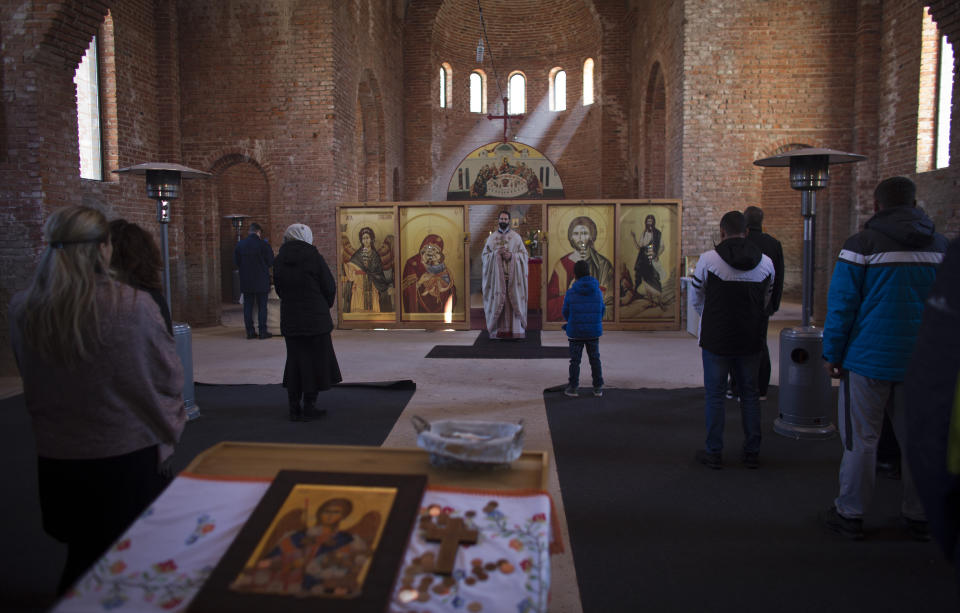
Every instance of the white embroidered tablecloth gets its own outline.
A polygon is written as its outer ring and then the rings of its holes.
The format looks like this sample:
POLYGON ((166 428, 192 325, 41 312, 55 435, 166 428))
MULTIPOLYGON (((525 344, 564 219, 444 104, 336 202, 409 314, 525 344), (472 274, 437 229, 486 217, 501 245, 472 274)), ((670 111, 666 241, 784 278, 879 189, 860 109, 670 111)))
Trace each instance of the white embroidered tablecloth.
MULTIPOLYGON (((57 613, 120 611, 185 611, 269 486, 269 481, 207 478, 181 474, 53 609, 57 613)), ((507 493, 428 488, 421 504, 421 513, 441 512, 455 518, 461 517, 480 532, 477 544, 459 547, 453 574, 445 578, 430 572, 430 564, 440 545, 426 542, 419 528, 415 528, 390 602, 390 612, 489 611, 546 612, 550 579, 550 550, 553 540, 550 497, 542 492, 507 493)))

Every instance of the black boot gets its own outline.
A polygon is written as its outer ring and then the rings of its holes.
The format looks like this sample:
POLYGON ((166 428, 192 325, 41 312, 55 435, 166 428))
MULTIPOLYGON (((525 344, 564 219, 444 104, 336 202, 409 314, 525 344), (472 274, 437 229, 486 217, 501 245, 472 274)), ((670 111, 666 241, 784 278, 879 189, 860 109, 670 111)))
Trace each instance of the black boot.
POLYGON ((299 394, 288 393, 289 409, 290 421, 303 421, 303 410, 300 403, 299 394))
POLYGON ((321 417, 326 414, 326 409, 317 409, 315 405, 317 397, 317 393, 311 394, 304 394, 303 411, 303 421, 310 421, 321 417))

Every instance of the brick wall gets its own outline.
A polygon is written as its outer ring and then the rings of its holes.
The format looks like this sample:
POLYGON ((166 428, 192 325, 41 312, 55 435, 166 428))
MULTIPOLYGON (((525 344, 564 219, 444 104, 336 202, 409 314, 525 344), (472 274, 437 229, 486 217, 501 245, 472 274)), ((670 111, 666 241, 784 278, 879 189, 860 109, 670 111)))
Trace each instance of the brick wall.
MULTIPOLYGON (((751 163, 756 159, 771 155, 791 143, 850 151, 853 138, 854 63, 857 5, 841 0, 778 6, 775 12, 762 0, 745 0, 737 3, 686 1, 684 44, 683 127, 683 195, 684 212, 683 251, 687 255, 711 248, 719 219, 725 211, 763 203, 764 171, 751 163)), ((832 263, 826 246, 836 242, 826 210, 848 208, 852 198, 850 182, 840 170, 833 172, 830 187, 818 193, 816 285, 823 293, 832 263)), ((787 260, 797 262, 799 245, 794 239, 799 218, 799 194, 795 195, 795 221, 775 230, 786 235, 787 260)), ((795 285, 798 280, 790 278, 787 286, 795 285)))
MULTIPOLYGON (((182 64, 182 151, 186 165, 208 170, 237 155, 262 169, 267 184, 265 195, 270 222, 267 232, 276 247, 289 223, 300 222, 311 226, 320 251, 330 260, 335 245, 333 213, 337 202, 358 198, 358 172, 367 173, 368 199, 391 198, 391 172, 403 166, 401 89, 402 73, 400 47, 402 29, 393 8, 379 3, 335 1, 304 3, 282 0, 249 2, 194 2, 182 5, 179 16, 180 48, 191 50, 191 61, 182 64), (366 130, 363 147, 355 147, 357 129, 366 130)), ((223 206, 209 193, 199 205, 195 225, 206 230, 196 258, 216 258, 221 244, 223 206)), ((193 318, 205 323, 219 318, 220 265, 212 272, 204 265, 187 282, 195 295, 208 297, 193 318)))
POLYGON ((604 34, 624 28, 616 18, 624 12, 613 8, 610 16, 603 19, 590 2, 570 2, 563 0, 486 1, 482 4, 488 40, 483 64, 476 63, 476 46, 482 35, 477 5, 469 3, 417 2, 410 6, 405 25, 405 127, 406 177, 405 198, 417 200, 444 200, 448 183, 459 162, 474 148, 502 138, 502 120, 488 121, 485 114, 469 113, 469 74, 478 67, 487 73, 487 108, 491 114, 502 114, 501 96, 507 92, 507 77, 517 70, 526 78, 526 110, 523 120, 512 120, 509 136, 543 151, 559 170, 568 198, 595 198, 624 194, 623 153, 627 136, 613 135, 609 147, 601 137, 601 124, 609 119, 605 113, 624 114, 619 95, 629 75, 624 58, 603 46, 604 34), (567 72, 567 111, 550 111, 548 101, 550 70, 560 67, 567 72), (583 62, 589 57, 595 59, 595 104, 582 106, 583 62), (452 108, 439 108, 439 67, 445 61, 452 67, 452 108), (605 79, 620 79, 606 95, 605 79), (536 15, 534 22, 519 15, 536 15))
MULTIPOLYGON (((27 286, 42 248, 42 225, 51 211, 64 205, 83 204, 102 209, 109 218, 124 217, 140 223, 160 239, 152 202, 145 197, 142 178, 121 180, 109 171, 117 167, 158 158, 159 109, 153 102, 157 97, 155 3, 149 0, 121 0, 112 3, 80 0, 57 3, 4 3, 0 11, 4 24, 19 24, 3 30, 3 114, 6 120, 4 155, 0 157, 0 232, 5 237, 0 252, 0 301, 5 307, 13 293, 27 286), (88 44, 104 23, 109 7, 111 16, 106 30, 101 32, 101 88, 108 99, 115 92, 115 104, 103 104, 106 173, 103 181, 80 180, 74 73, 88 44)), ((4 307, 0 316, 0 372, 12 372, 13 366, 9 350, 7 313, 4 307)), ((178 232, 172 227, 174 252, 178 232)))
MULTIPOLYGON (((627 164, 638 176, 639 192, 636 197, 661 198, 681 198, 683 193, 682 179, 683 155, 682 143, 683 127, 683 78, 684 3, 670 0, 656 0, 648 2, 633 1, 632 6, 634 27, 630 41, 630 72, 632 76, 628 126, 631 162, 627 164), (662 94, 663 100, 662 111, 655 102, 662 94)), ((688 223, 688 211, 684 210, 684 224, 688 223)))
MULTIPOLYGON (((881 112, 878 154, 878 178, 896 175, 904 175, 913 178, 918 186, 918 202, 934 220, 938 230, 954 238, 960 231, 960 210, 956 187, 960 177, 960 121, 957 112, 960 90, 955 66, 953 109, 951 127, 951 167, 917 173, 917 127, 919 120, 919 85, 923 66, 921 62, 921 34, 923 30, 923 3, 916 2, 904 3, 884 0, 882 29, 882 78, 880 84, 881 112)), ((946 34, 954 47, 955 63, 960 55, 960 14, 954 2, 930 2, 931 14, 941 34, 946 34)), ((861 217, 861 221, 870 214, 866 210, 861 217)))

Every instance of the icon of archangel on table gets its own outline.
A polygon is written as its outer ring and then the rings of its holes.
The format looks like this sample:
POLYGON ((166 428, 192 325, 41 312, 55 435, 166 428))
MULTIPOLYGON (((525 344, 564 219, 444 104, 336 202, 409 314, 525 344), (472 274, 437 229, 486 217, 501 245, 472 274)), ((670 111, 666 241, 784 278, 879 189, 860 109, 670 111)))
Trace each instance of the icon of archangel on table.
POLYGON ((359 487, 301 484, 293 488, 257 547, 230 587, 234 591, 302 596, 353 597, 361 591, 370 563, 383 531, 384 521, 388 515, 396 493, 392 488, 359 487))

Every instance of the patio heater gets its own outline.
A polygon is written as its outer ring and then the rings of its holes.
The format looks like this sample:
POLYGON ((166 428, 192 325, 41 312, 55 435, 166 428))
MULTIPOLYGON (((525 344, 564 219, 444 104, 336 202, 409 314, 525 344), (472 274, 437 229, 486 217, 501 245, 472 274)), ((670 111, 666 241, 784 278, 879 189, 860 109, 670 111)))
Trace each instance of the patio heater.
MULTIPOLYGON (((163 293, 169 309, 172 315, 168 228, 171 212, 171 201, 179 197, 181 178, 191 178, 210 177, 210 173, 192 169, 178 164, 151 162, 112 171, 119 174, 145 175, 147 197, 157 200, 157 219, 161 226, 161 248, 163 263, 163 293)), ((187 418, 191 420, 200 417, 199 408, 195 403, 195 395, 192 360, 192 344, 190 326, 186 323, 174 323, 173 328, 177 351, 183 368, 184 378, 183 398, 187 418)))
POLYGON ((862 155, 821 148, 803 148, 755 161, 755 165, 765 167, 790 167, 790 187, 801 192, 801 214, 803 218, 802 305, 800 328, 784 328, 780 334, 780 371, 779 416, 774 423, 774 431, 784 436, 797 439, 826 439, 836 435, 836 428, 827 415, 832 403, 831 380, 822 362, 823 330, 811 324, 814 289, 816 191, 826 187, 829 180, 829 165, 862 161, 867 158, 862 155))
MULTIPOLYGON (((236 238, 235 243, 239 243, 243 237, 241 233, 244 220, 250 216, 243 214, 224 215, 224 218, 229 220, 235 232, 236 238)), ((232 298, 233 303, 239 303, 241 295, 239 277, 239 271, 234 264, 231 268, 232 298)), ((232 255, 229 261, 233 262, 232 255)), ((226 253, 221 255, 226 257, 226 253)))

